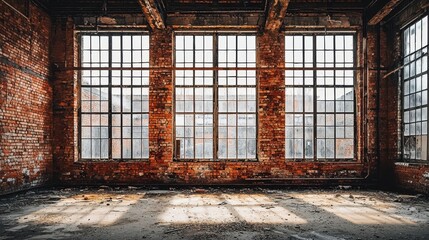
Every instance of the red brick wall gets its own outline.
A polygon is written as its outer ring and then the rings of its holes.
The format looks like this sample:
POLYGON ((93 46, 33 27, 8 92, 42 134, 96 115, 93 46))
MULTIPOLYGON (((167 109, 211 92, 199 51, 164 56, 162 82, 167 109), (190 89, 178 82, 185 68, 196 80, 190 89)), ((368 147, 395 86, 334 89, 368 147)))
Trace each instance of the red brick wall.
POLYGON ((263 162, 267 162, 272 164, 277 162, 280 165, 285 162, 285 83, 285 73, 282 69, 285 65, 285 59, 284 52, 285 46, 284 35, 277 33, 265 33, 257 37, 258 66, 262 68, 258 73, 259 78, 258 95, 259 102, 258 121, 259 130, 258 139, 258 145, 259 161, 263 162))
POLYGON ((74 27, 70 19, 65 18, 54 19, 52 26, 51 55, 53 81, 53 111, 54 115, 53 120, 53 156, 54 176, 57 181, 61 176, 68 174, 69 169, 73 168, 73 163, 77 156, 77 110, 78 88, 76 80, 77 72, 70 70, 63 70, 75 66, 75 49, 74 27))
MULTIPOLYGON (((401 102, 400 91, 400 70, 386 78, 380 79, 380 133, 380 184, 390 188, 401 189, 429 193, 429 163, 403 163, 401 157, 401 147, 400 142, 401 132, 400 125, 402 121, 400 107, 401 102)), ((386 70, 382 72, 382 76, 401 65, 402 46, 400 28, 414 19, 418 16, 424 13, 424 9, 420 7, 427 2, 423 0, 415 1, 382 28, 382 40, 381 44, 382 52, 382 66, 386 70)))
POLYGON ((48 15, 37 7, 31 4, 28 19, 0 1, 0 194, 11 192, 41 185, 50 179, 52 168, 52 89, 49 82, 49 60, 48 55, 51 23, 48 15))
POLYGON ((381 29, 382 39, 380 44, 384 54, 384 59, 382 54, 381 67, 385 69, 385 70, 381 72, 381 78, 379 83, 380 87, 379 119, 380 123, 379 127, 380 143, 380 184, 387 187, 394 187, 396 186, 394 178, 394 164, 398 158, 398 151, 400 150, 400 146, 398 146, 399 130, 399 111, 398 105, 399 103, 398 89, 399 85, 398 80, 398 75, 394 74, 386 78, 382 77, 391 69, 395 69, 397 65, 398 57, 401 53, 398 43, 400 40, 400 36, 397 32, 389 31, 390 27, 387 26, 381 29))
MULTIPOLYGON (((319 184, 326 184, 328 178, 343 178, 343 182, 350 178, 367 176, 367 164, 359 153, 357 162, 291 162, 285 160, 284 142, 284 71, 274 67, 284 67, 284 38, 282 33, 259 34, 257 38, 258 54, 258 65, 262 67, 273 67, 273 69, 259 71, 259 113, 258 162, 173 162, 173 76, 171 70, 154 69, 150 71, 150 156, 148 161, 113 162, 79 161, 77 157, 77 97, 79 93, 77 73, 69 69, 77 64, 76 43, 71 20, 55 20, 54 28, 52 59, 59 66, 54 75, 54 160, 56 175, 60 182, 66 184, 147 184, 151 183, 170 184, 216 184, 249 183, 263 179, 282 179, 286 182, 293 182, 288 178, 317 178, 313 182, 302 180, 292 181, 298 184, 310 183, 319 184)), ((151 32, 150 62, 153 67, 171 67, 173 60, 173 30, 151 32)), ((358 56, 361 57, 362 42, 358 41, 358 56)), ((358 85, 362 83, 362 74, 358 71, 358 85)), ((358 145, 363 147, 363 141, 358 139, 358 145)), ((360 65, 364 60, 358 60, 360 65)), ((360 112, 359 117, 365 115, 360 112)))
MULTIPOLYGON (((347 24, 334 28, 357 29, 357 52, 358 66, 356 88, 356 126, 357 162, 293 162, 284 160, 284 71, 275 67, 284 67, 284 39, 282 33, 265 33, 257 35, 258 67, 272 67, 272 69, 258 71, 258 162, 173 162, 173 75, 171 70, 154 69, 150 71, 150 157, 148 161, 112 162, 78 161, 78 103, 79 95, 78 72, 71 68, 78 66, 77 46, 72 18, 57 18, 51 23, 48 14, 31 4, 28 19, 13 10, 0 1, 0 194, 42 185, 51 178, 52 171, 58 183, 71 184, 147 184, 151 183, 182 184, 215 184, 252 183, 264 179, 283 179, 282 183, 303 184, 307 183, 318 184, 350 182, 349 178, 366 176, 368 164, 371 166, 371 179, 378 176, 378 182, 383 185, 425 192, 429 192, 429 169, 428 165, 395 163, 398 159, 398 125, 400 118, 398 111, 398 77, 395 73, 388 78, 378 78, 397 66, 400 54, 400 35, 388 24, 378 32, 377 26, 368 28, 366 58, 360 15, 341 16, 347 24), (49 73, 50 62, 53 70, 50 78, 49 73), (301 178, 316 179, 311 181, 299 180, 301 178), (333 182, 328 178, 342 178, 333 182), (376 44, 379 33, 380 45, 376 44)), ((151 32, 151 66, 173 67, 173 30, 151 32)), ((318 16, 293 17, 294 27, 306 29, 316 28, 318 16)), ((408 11, 407 15, 413 15, 412 11, 408 11)))
POLYGON ((402 189, 416 191, 420 192, 429 193, 429 165, 416 164, 406 163, 396 163, 394 167, 394 176, 396 180, 395 182, 398 187, 402 189))
MULTIPOLYGON (((365 125, 365 131, 368 138, 363 141, 367 141, 366 146, 367 146, 364 151, 364 155, 367 159, 376 160, 377 158, 377 90, 377 82, 378 78, 377 71, 378 68, 377 63, 378 54, 377 53, 378 49, 377 40, 377 29, 373 27, 366 28, 368 32, 366 37, 367 41, 367 49, 362 49, 367 52, 367 60, 363 60, 364 63, 367 63, 367 81, 362 83, 364 86, 363 91, 365 96, 362 104, 366 109, 364 117, 365 125)), ((364 67, 366 66, 362 65, 364 67)))

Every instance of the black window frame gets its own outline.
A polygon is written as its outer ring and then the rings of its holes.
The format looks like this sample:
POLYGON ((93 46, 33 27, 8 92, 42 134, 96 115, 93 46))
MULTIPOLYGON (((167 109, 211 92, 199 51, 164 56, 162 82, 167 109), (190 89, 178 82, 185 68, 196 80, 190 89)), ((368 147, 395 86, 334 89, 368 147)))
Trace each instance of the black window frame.
MULTIPOLYGON (((78 80, 77 84, 79 92, 78 99, 78 157, 78 161, 114 161, 118 162, 125 161, 148 161, 150 156, 149 145, 149 117, 150 113, 149 104, 150 99, 149 96, 150 78, 149 74, 150 64, 150 36, 148 32, 132 31, 102 31, 98 32, 90 31, 81 31, 76 34, 78 41, 78 64, 81 69, 78 73, 78 80), (107 126, 108 130, 108 152, 107 157, 83 157, 82 150, 82 118, 85 113, 82 110, 82 90, 84 87, 93 88, 108 88, 108 111, 103 114, 108 114, 108 122, 107 126), (99 65, 94 67, 90 66, 85 66, 84 59, 83 36, 95 36, 108 38, 108 62, 103 65, 100 59, 99 65), (147 137, 133 138, 133 129, 134 125, 126 126, 131 128, 131 137, 127 138, 123 137, 123 130, 124 114, 130 114, 130 122, 133 122, 133 115, 138 114, 142 116, 141 122, 145 121, 145 124, 140 125, 140 134, 143 135, 143 128, 147 128, 147 137), (129 49, 124 49, 122 38, 124 36, 139 36, 148 38, 147 48, 143 48, 143 42, 141 42, 141 49, 142 53, 140 62, 133 62, 133 40, 131 40, 131 45, 129 49), (114 114, 121 114, 121 143, 120 147, 121 157, 114 157, 112 152, 113 138, 113 129, 112 119, 114 114), (92 84, 85 86, 82 83, 84 76, 84 71, 101 71, 107 71, 108 84, 101 85, 94 85, 92 84), (133 111, 133 101, 132 96, 135 88, 141 88, 141 91, 143 92, 143 88, 147 88, 147 110, 137 112, 133 111), (147 140, 147 156, 143 156, 143 145, 141 148, 141 157, 133 157, 133 139, 147 140), (112 88, 121 88, 121 111, 113 111, 112 102, 112 88), (112 46, 112 37, 121 37, 121 45, 119 50, 121 57, 121 61, 114 63, 112 57, 112 53, 114 50, 112 46), (123 97, 122 95, 123 89, 130 89, 131 98, 130 102, 131 109, 128 113, 123 110, 123 97), (124 157, 123 144, 123 139, 127 139, 131 141, 130 145, 131 147, 130 153, 131 157, 124 157), (133 84, 133 71, 140 71, 141 75, 137 78, 142 83, 139 85, 133 84), (113 84, 113 71, 120 71, 119 79, 121 83, 117 84, 113 84), (128 71, 132 73, 129 77, 130 84, 123 84, 124 78, 124 71, 128 71), (123 51, 129 51, 131 55, 129 62, 124 62, 123 51), (147 52, 147 61, 143 61, 143 51, 147 52), (142 84, 145 80, 148 84, 142 84), (148 116, 143 119, 143 115, 148 116), (146 75, 142 74, 145 70, 146 75), (135 64, 141 66, 132 66, 135 64)), ((139 96, 143 97, 143 93, 139 96)), ((140 102, 143 106, 143 101, 140 102)), ((99 114, 97 111, 95 114, 99 114)))
MULTIPOLYGON (((429 59, 427 51, 429 50, 429 13, 426 12, 402 27, 400 31, 401 51, 401 72, 398 74, 400 86, 400 155, 399 160, 404 162, 421 163, 429 163, 429 138, 428 134, 429 116, 429 91, 428 82, 426 82, 426 88, 423 90, 423 78, 426 74, 427 79, 429 79, 429 59), (411 111, 424 110, 426 107, 426 120, 423 119, 423 112, 420 113, 421 120, 417 120, 417 116, 415 114, 413 124, 426 123, 426 159, 418 159, 416 154, 416 158, 407 157, 406 148, 407 141, 406 140, 406 131, 407 121, 411 120, 405 117, 407 110, 411 111), (411 53, 411 49, 407 56, 405 50, 406 46, 405 37, 405 32, 426 18, 427 27, 426 32, 427 33, 426 38, 427 43, 424 47, 422 41, 421 48, 415 49, 411 53), (426 90, 426 105, 421 98, 422 103, 420 106, 410 107, 406 109, 405 97, 409 97, 416 94, 421 93, 422 99, 426 90), (417 67, 414 68, 415 73, 411 76, 411 66, 409 70, 407 78, 406 76, 406 68, 412 64, 416 64, 418 60, 422 60, 422 67, 423 67, 423 58, 426 58, 426 72, 421 67, 421 72, 416 75, 417 67), (415 80, 416 85, 413 87, 417 89, 417 78, 421 78, 420 90, 417 90, 411 93, 411 83, 406 95, 406 83, 415 80)), ((423 131, 423 125, 420 131, 422 131, 420 135, 411 135, 416 138, 419 136, 424 136, 423 131)), ((417 98, 415 98, 415 104, 417 104, 417 98)), ((423 41, 423 33, 421 36, 423 41)), ((416 40, 413 44, 416 45, 416 40)), ((416 132, 416 127, 414 129, 416 132)))
MULTIPOLYGON (((286 110, 287 106, 285 106, 285 157, 286 161, 323 162, 346 162, 357 161, 358 152, 357 141, 357 116, 356 112, 357 106, 357 72, 357 32, 353 31, 340 31, 333 30, 331 31, 311 31, 307 32, 295 31, 284 31, 285 43, 285 90, 285 102, 288 88, 302 88, 302 92, 305 93, 305 89, 312 89, 313 97, 313 110, 306 113, 304 105, 302 111, 295 112, 291 113, 286 110), (347 112, 336 112, 336 99, 334 99, 334 112, 319 112, 317 102, 317 89, 321 87, 328 88, 333 88, 334 95, 337 87, 336 82, 336 71, 353 71, 353 84, 343 85, 337 86, 343 88, 353 88, 353 158, 345 158, 337 157, 336 145, 337 127, 336 119, 338 114, 352 114, 347 112), (305 115, 309 114, 313 116, 313 124, 311 124, 313 131, 313 139, 312 157, 305 157, 305 141, 303 141, 302 148, 302 157, 288 157, 287 154, 287 123, 286 123, 288 114, 292 115, 301 113, 304 117, 302 126, 303 128, 303 140, 305 139, 305 115), (286 54, 286 36, 299 36, 306 37, 310 36, 313 38, 312 42, 313 46, 311 50, 313 53, 311 62, 306 62, 304 55, 300 66, 288 66, 286 54), (334 138, 328 138, 326 137, 321 139, 334 139, 334 148, 333 157, 324 157, 318 157, 317 147, 318 143, 317 132, 317 127, 323 125, 318 125, 318 114, 334 114, 334 138), (353 36, 353 62, 351 67, 336 67, 336 57, 335 36, 353 36), (333 36, 334 42, 333 57, 332 67, 321 67, 317 66, 317 42, 316 40, 318 36, 333 36), (306 79, 303 73, 302 84, 298 85, 291 84, 287 84, 287 71, 297 71, 312 71, 312 83, 306 84, 306 79), (317 71, 333 71, 333 85, 321 85, 317 84, 317 71), (305 65, 311 63, 312 66, 305 65)), ((344 127, 351 127, 351 125, 344 125, 344 127)), ((302 51, 306 50, 304 44, 302 51)), ((326 124, 324 124, 325 128, 325 136, 326 134, 326 124)), ((293 51, 296 51, 294 46, 293 51)), ((325 47, 324 52, 327 52, 325 47)), ((296 64, 293 61, 292 65, 296 64)))
MULTIPOLYGON (((258 76, 256 56, 257 54, 257 34, 254 32, 241 32, 237 33, 227 32, 176 32, 173 37, 174 40, 173 47, 174 56, 173 61, 175 71, 173 73, 174 88, 173 99, 174 103, 173 116, 174 120, 173 135, 173 153, 173 160, 180 162, 243 162, 245 161, 254 162, 258 161, 258 139, 259 135, 258 124, 258 76), (213 96, 213 149, 213 158, 195 158, 195 149, 193 150, 194 154, 194 158, 183 158, 179 157, 180 152, 178 145, 181 144, 177 141, 176 134, 176 87, 176 70, 191 70, 195 72, 199 70, 204 71, 206 70, 213 71, 213 96), (250 86, 245 84, 245 87, 253 87, 255 90, 255 109, 254 113, 255 117, 255 158, 220 158, 218 154, 219 144, 219 87, 223 87, 219 85, 219 72, 231 70, 236 72, 246 70, 254 71, 255 75, 255 84, 250 86), (195 67, 195 59, 192 67, 187 67, 183 66, 179 67, 176 64, 176 36, 213 36, 213 43, 212 50, 213 58, 212 67, 195 67), (236 36, 238 41, 238 36, 250 36, 255 37, 255 59, 254 66, 250 67, 227 67, 229 66, 219 67, 219 55, 218 42, 219 36, 236 36)), ((239 88, 243 86, 238 85, 230 86, 231 87, 239 88)), ((235 62, 238 66, 238 56, 235 62)), ((195 58, 195 47, 194 49, 194 60, 195 58)), ((240 114, 237 110, 236 113, 236 115, 240 114)), ((236 150, 236 154, 238 157, 238 153, 236 150)))

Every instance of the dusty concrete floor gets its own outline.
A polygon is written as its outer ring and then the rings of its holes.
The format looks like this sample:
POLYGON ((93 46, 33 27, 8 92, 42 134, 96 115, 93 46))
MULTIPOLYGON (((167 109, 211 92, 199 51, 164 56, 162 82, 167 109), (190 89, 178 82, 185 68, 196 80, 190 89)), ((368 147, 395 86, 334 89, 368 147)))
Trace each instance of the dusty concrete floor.
POLYGON ((165 190, 146 190, 132 187, 123 189, 103 187, 99 189, 44 189, 0 198, 0 239, 180 239, 321 239, 325 240, 348 239, 429 239, 429 198, 418 195, 406 195, 370 190, 315 190, 221 189, 165 190))

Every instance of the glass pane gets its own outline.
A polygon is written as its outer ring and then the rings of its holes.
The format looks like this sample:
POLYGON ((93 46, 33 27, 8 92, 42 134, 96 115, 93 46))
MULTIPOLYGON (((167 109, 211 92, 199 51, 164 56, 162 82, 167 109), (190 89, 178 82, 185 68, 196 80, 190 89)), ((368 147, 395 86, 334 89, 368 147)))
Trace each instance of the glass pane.
POLYGON ((289 62, 296 63, 302 61, 306 63, 305 67, 313 67, 316 62, 318 67, 336 67, 336 70, 318 70, 315 77, 312 69, 301 71, 286 71, 285 105, 285 114, 286 158, 298 158, 303 156, 307 158, 314 158, 313 150, 315 150, 317 159, 353 158, 354 134, 354 94, 353 90, 354 80, 354 71, 346 70, 341 68, 354 67, 354 35, 326 34, 321 35, 305 36, 304 47, 301 46, 303 37, 299 35, 291 36, 286 36, 285 41, 286 67, 289 62), (346 142, 340 146, 350 145, 352 150, 345 154, 343 149, 337 149, 336 141, 346 142), (301 116, 303 112, 310 113, 329 113, 328 115, 318 114, 317 121, 313 121, 311 115, 305 115, 303 123, 301 116), (313 128, 317 133, 317 144, 313 145, 313 128), (291 118, 289 113, 296 113, 295 118, 291 118), (315 50, 316 60, 311 56, 315 50), (291 88, 286 85, 293 85, 299 87, 291 88), (315 80, 318 87, 313 86, 315 80), (314 47, 312 39, 316 41, 314 47), (344 112, 350 113, 345 116, 344 112), (306 51, 301 51, 302 47, 306 51), (343 140, 346 136, 348 139, 343 140))

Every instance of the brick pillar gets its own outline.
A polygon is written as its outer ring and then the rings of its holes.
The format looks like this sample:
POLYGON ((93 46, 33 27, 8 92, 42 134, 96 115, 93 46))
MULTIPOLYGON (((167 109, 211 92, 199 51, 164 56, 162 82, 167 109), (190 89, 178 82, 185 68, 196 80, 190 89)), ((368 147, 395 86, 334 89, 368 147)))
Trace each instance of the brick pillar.
POLYGON ((376 176, 375 172, 378 164, 377 151, 378 144, 377 133, 378 129, 377 118, 378 115, 377 110, 378 104, 377 99, 378 91, 377 87, 378 75, 378 62, 379 58, 378 53, 378 37, 377 28, 369 26, 367 36, 367 48, 368 54, 366 60, 368 67, 365 97, 364 99, 366 108, 363 116, 366 123, 366 132, 365 139, 366 149, 366 153, 365 157, 367 161, 371 163, 371 168, 373 172, 372 176, 376 176))
POLYGON ((271 33, 267 32, 259 36, 257 42, 259 67, 263 68, 258 72, 259 80, 259 113, 258 118, 259 130, 258 143, 259 161, 264 162, 271 162, 275 161, 280 163, 284 163, 285 157, 285 130, 284 126, 285 122, 285 111, 284 70, 278 68, 284 68, 284 38, 282 34, 278 33, 271 33))
POLYGON ((172 69, 156 69, 159 67, 171 68, 173 61, 173 47, 172 42, 173 36, 171 30, 156 30, 151 33, 150 46, 150 66, 154 68, 150 70, 150 81, 149 106, 150 110, 149 123, 149 136, 150 162, 152 171, 161 178, 167 170, 169 164, 173 159, 173 75, 172 69))
POLYGON ((396 68, 401 56, 401 38, 400 31, 392 31, 393 26, 387 25, 382 31, 382 41, 381 45, 382 53, 382 66, 386 68, 387 71, 382 71, 380 82, 380 108, 379 112, 380 130, 380 175, 381 185, 388 186, 395 184, 394 175, 395 163, 400 156, 397 155, 400 150, 398 142, 400 135, 399 122, 397 121, 401 118, 398 105, 400 102, 399 89, 399 73, 393 74, 386 78, 382 78, 387 72, 396 68))
POLYGON ((54 94, 53 98, 54 126, 53 146, 54 164, 54 172, 55 178, 63 180, 70 180, 73 163, 77 158, 77 148, 78 144, 77 131, 77 101, 78 99, 77 92, 76 72, 71 69, 66 69, 76 66, 75 49, 74 25, 72 19, 57 19, 53 25, 53 29, 51 47, 51 59, 53 67, 53 84, 54 94))

